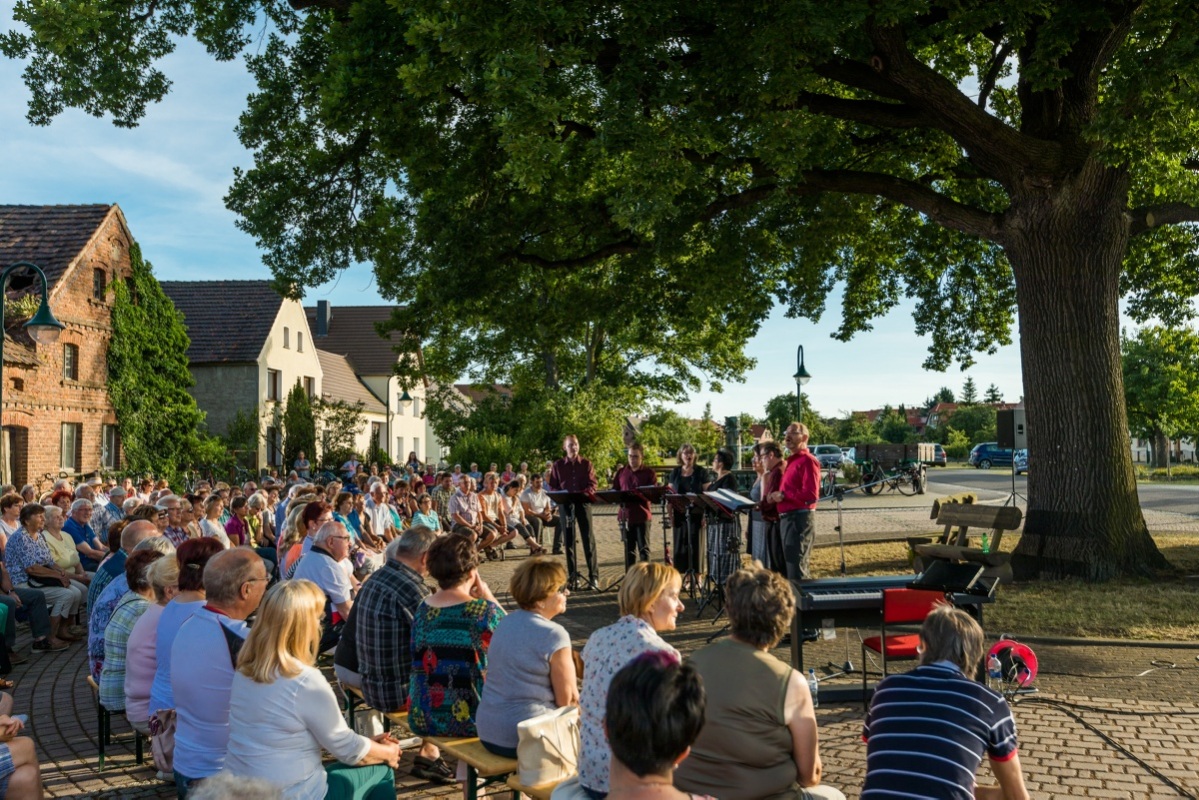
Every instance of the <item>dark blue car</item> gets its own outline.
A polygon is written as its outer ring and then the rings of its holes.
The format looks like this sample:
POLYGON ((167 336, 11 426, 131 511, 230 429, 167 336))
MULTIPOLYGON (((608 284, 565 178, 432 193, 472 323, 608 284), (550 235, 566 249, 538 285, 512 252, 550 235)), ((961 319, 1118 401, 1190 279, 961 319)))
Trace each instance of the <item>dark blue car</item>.
POLYGON ((977 468, 984 469, 989 469, 993 466, 1012 466, 1014 449, 999 447, 995 441, 977 444, 972 450, 969 456, 969 463, 977 468))

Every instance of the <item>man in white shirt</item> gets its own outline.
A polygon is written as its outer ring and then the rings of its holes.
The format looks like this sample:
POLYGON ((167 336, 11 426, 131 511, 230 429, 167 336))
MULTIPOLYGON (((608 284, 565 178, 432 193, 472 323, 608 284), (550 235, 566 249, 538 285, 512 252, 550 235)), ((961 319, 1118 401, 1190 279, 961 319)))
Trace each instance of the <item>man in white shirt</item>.
POLYGON ((382 481, 377 481, 369 487, 369 497, 365 502, 364 507, 371 534, 385 542, 390 542, 397 533, 387 498, 387 487, 382 481))
POLYGON ((524 509, 526 518, 533 531, 533 537, 540 546, 542 542, 542 531, 545 526, 554 528, 553 554, 562 554, 561 531, 553 502, 544 491, 542 474, 535 474, 531 477, 529 486, 520 496, 520 501, 524 509))
POLYGON ((292 578, 309 580, 316 584, 326 596, 326 607, 322 622, 321 653, 336 646, 353 602, 353 588, 343 564, 348 557, 350 549, 350 537, 344 525, 334 520, 324 524, 313 537, 313 547, 301 560, 292 578))
POLYGON ((189 783, 218 774, 223 769, 229 735, 229 706, 236 654, 248 633, 245 619, 256 610, 264 595, 269 578, 265 562, 250 548, 236 548, 217 553, 205 566, 203 578, 207 602, 180 628, 171 650, 171 683, 175 699, 177 724, 175 738, 174 775, 180 796, 185 797, 189 783))

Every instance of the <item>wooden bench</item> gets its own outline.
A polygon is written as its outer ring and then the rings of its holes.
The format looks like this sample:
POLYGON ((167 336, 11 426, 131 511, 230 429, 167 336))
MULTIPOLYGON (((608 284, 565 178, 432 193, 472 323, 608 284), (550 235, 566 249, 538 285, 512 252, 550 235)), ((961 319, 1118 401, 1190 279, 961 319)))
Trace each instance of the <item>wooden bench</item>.
POLYGON ((527 796, 533 800, 550 800, 553 791, 559 783, 559 781, 533 786, 528 786, 521 783, 517 774, 513 774, 507 780, 507 786, 515 792, 518 798, 523 796, 527 796))
POLYGON ((914 565, 917 571, 922 571, 925 562, 932 559, 978 563, 987 567, 982 575, 997 577, 1002 583, 1010 583, 1013 579, 1009 553, 998 552, 1004 531, 1018 530, 1022 522, 1022 513, 1018 507, 955 503, 943 503, 937 506, 937 523, 945 527, 939 542, 913 545, 916 556, 914 565), (970 548, 969 531, 970 527, 989 528, 989 552, 985 553, 979 548, 970 548))
MULTIPOLYGON (((358 707, 370 709, 365 699, 364 694, 360 688, 339 682, 345 699, 345 711, 348 725, 351 729, 355 729, 355 717, 358 707)), ((407 731, 408 711, 400 712, 382 713, 384 730, 390 732, 394 724, 400 726, 402 730, 407 731)))
POLYGON ((504 781, 516 773, 518 763, 516 759, 496 755, 487 750, 478 738, 456 738, 426 737, 426 741, 430 742, 438 746, 444 754, 449 754, 466 765, 466 779, 464 789, 465 800, 477 800, 480 777, 484 780, 484 785, 504 781))

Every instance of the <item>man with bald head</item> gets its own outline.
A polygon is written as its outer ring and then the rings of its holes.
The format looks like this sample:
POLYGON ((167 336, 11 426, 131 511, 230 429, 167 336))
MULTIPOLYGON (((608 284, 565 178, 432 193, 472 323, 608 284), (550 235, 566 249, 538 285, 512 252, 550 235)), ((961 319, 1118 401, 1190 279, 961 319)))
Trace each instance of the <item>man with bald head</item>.
POLYGON ((174 774, 178 796, 186 797, 188 786, 193 782, 219 773, 223 768, 229 735, 229 705, 237 653, 249 632, 245 620, 260 604, 269 580, 267 565, 251 548, 234 548, 216 554, 205 566, 203 579, 207 602, 181 626, 171 649, 171 681, 176 707, 174 774))
POLYGON ((88 589, 87 606, 89 612, 96 604, 101 594, 116 577, 123 574, 128 554, 143 541, 158 534, 156 524, 147 520, 135 520, 127 525, 121 532, 120 548, 97 568, 88 589))
MULTIPOLYGON (((104 656, 104 636, 106 628, 122 598, 130 590, 124 568, 112 579, 95 600, 94 606, 89 609, 88 632, 88 654, 89 666, 98 682, 104 656)), ((134 520, 122 532, 122 544, 131 543, 128 553, 150 549, 173 556, 175 547, 167 538, 158 535, 154 523, 147 520, 134 520), (133 531, 128 540, 124 539, 132 527, 133 531)))

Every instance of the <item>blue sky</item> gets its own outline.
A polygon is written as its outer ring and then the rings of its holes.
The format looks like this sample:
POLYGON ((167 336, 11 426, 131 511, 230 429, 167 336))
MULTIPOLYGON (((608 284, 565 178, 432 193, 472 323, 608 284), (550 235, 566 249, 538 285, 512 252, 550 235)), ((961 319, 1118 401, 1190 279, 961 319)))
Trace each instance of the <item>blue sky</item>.
MULTIPOLYGON (((150 108, 140 127, 128 131, 70 109, 45 128, 33 127, 24 119, 28 97, 17 63, 0 60, 0 137, 4 144, 4 167, 0 172, 0 202, 29 204, 119 203, 160 280, 269 278, 253 240, 235 227, 235 217, 222 203, 235 166, 249 167, 251 159, 232 133, 248 94, 254 87, 241 62, 216 63, 190 40, 162 64, 174 87, 165 102, 150 108)), ((843 344, 830 338, 839 319, 839 301, 831 297, 823 321, 788 320, 776 309, 746 350, 758 363, 741 384, 726 385, 723 394, 702 391, 676 406, 681 413, 698 417, 708 401, 716 418, 746 412, 759 417, 768 398, 794 389, 796 345, 804 345, 806 367, 814 377, 807 387, 811 405, 826 416, 892 404, 918 404, 944 384, 958 392, 966 376, 956 368, 940 374, 921 369, 929 343, 912 332, 911 307, 903 305, 875 323, 875 329, 843 344)), ((969 372, 981 390, 994 382, 1009 401, 1022 396, 1019 351, 1015 343, 992 356, 982 354, 969 372)), ((347 271, 336 284, 310 290, 306 300, 328 299, 335 305, 366 305, 380 302, 370 269, 363 267, 347 271)), ((1 0, 0 29, 11 27, 12 2, 1 0)))

